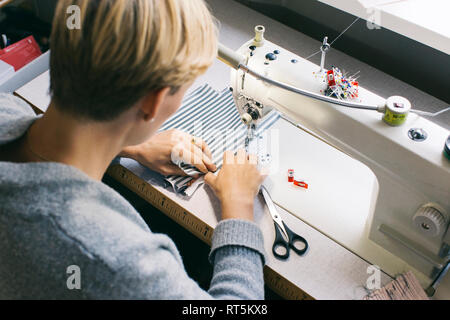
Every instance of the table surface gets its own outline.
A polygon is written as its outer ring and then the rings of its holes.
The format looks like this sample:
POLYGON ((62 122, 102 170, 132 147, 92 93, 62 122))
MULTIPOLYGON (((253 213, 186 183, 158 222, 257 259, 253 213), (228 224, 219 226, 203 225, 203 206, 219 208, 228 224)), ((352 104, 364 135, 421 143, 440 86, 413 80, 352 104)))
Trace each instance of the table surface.
POLYGON ((447 16, 450 5, 449 0, 412 0, 406 1, 396 0, 348 0, 344 1, 340 0, 320 0, 320 1, 367 20, 373 19, 383 27, 391 30, 441 51, 450 55, 450 25, 447 16), (378 10, 376 17, 375 10, 378 10))
MULTIPOLYGON (((366 293, 364 288, 369 277, 368 268, 370 264, 278 206, 279 212, 291 229, 305 237, 313 249, 303 257, 295 257, 285 262, 279 261, 268 255, 268 265, 297 285, 304 291, 316 299, 361 299, 366 293)), ((309 37, 231 0, 209 0, 208 3, 219 22, 220 42, 235 50, 254 36, 253 31, 255 25, 262 24, 266 26, 266 38, 299 55, 305 57, 318 50, 321 43, 309 37)), ((333 64, 350 71, 361 71, 360 83, 367 89, 381 96, 401 95, 408 97, 416 106, 423 105, 425 111, 439 111, 446 107, 445 103, 372 67, 336 50, 331 50, 328 55, 328 64, 333 64)), ((164 195, 194 214, 208 225, 215 226, 220 218, 220 205, 209 188, 202 187, 189 199, 184 198, 163 187, 159 180, 132 160, 122 159, 121 163, 142 178, 148 181, 164 195)), ((230 69, 217 60, 206 74, 197 79, 192 89, 207 82, 218 91, 228 86, 230 77, 230 69)), ((274 234, 273 224, 262 199, 258 197, 255 201, 255 219, 264 232, 266 252, 270 252, 274 234)), ((437 119, 429 119, 449 129, 449 118, 441 117, 437 119)), ((382 272, 381 277, 382 286, 392 279, 382 272)), ((318 64, 320 57, 316 56, 310 60, 318 64)), ((47 93, 48 83, 43 86, 42 92, 47 93)))

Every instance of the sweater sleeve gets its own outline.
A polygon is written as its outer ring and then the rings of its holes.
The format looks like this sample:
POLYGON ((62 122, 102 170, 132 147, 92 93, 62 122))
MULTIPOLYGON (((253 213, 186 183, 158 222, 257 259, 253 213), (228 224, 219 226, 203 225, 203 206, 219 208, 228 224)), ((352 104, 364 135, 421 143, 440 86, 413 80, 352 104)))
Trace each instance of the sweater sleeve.
MULTIPOLYGON (((259 300, 264 299, 264 291, 263 270, 264 258, 262 233, 256 224, 242 220, 226 220, 219 223, 214 233, 210 259, 214 268, 210 289, 206 292, 192 279, 188 276, 184 268, 182 260, 172 240, 165 235, 157 234, 151 234, 151 238, 146 241, 139 241, 139 245, 119 255, 128 263, 112 273, 109 277, 108 288, 104 288, 104 283, 100 283, 93 278, 89 281, 97 284, 91 286, 86 298, 101 299, 158 299, 171 300, 175 299, 188 300, 230 299, 259 300)), ((85 272, 85 276, 98 274, 99 270, 85 272)), ((103 269, 99 264, 96 268, 103 269)), ((103 278, 105 274, 102 270, 103 278)))
POLYGON ((265 259, 262 232, 256 224, 245 220, 230 219, 221 221, 217 226, 214 232, 213 241, 211 250, 210 259, 214 266, 214 272, 209 292, 213 297, 223 299, 235 299, 258 300, 264 299, 264 291, 263 268, 265 259))

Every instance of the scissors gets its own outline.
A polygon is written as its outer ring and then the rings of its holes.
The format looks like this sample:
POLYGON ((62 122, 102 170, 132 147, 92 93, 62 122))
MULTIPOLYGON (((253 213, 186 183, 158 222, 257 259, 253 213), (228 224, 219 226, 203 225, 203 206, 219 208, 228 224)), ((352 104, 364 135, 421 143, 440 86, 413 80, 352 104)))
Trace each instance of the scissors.
POLYGON ((263 196, 268 207, 270 213, 274 221, 275 231, 275 240, 272 247, 272 251, 275 257, 282 260, 285 260, 289 258, 290 250, 291 249, 299 255, 305 254, 308 248, 308 242, 304 238, 290 230, 284 222, 278 213, 272 200, 267 190, 264 186, 261 186, 260 192, 263 196))

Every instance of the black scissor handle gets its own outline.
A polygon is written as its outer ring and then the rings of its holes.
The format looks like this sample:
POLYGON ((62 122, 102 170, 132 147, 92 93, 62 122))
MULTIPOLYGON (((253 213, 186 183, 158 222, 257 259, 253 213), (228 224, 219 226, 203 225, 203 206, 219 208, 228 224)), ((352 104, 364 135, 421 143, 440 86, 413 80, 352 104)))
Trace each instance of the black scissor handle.
POLYGON ((301 256, 305 254, 309 247, 308 242, 304 238, 297 234, 287 227, 287 225, 283 222, 284 227, 289 238, 287 242, 283 236, 279 226, 274 221, 275 231, 275 239, 272 247, 272 251, 275 257, 284 260, 288 259, 290 254, 290 248, 299 255, 301 256), (296 245, 299 241, 302 245, 303 249, 299 249, 296 245), (284 249, 285 253, 279 253, 279 249, 284 249))
POLYGON ((291 249, 299 255, 301 256, 301 255, 305 254, 308 249, 309 246, 307 241, 301 236, 297 234, 287 227, 287 225, 283 222, 284 227, 288 235, 289 239, 289 245, 291 249), (296 245, 299 241, 301 243, 303 248, 299 249, 296 245))
POLYGON ((272 247, 272 251, 275 257, 279 258, 280 259, 285 260, 289 258, 289 250, 290 252, 289 244, 284 238, 280 229, 280 228, 275 221, 274 223, 275 229, 275 239, 272 247), (283 254, 277 252, 277 250, 280 250, 280 248, 284 249, 285 253, 283 254))

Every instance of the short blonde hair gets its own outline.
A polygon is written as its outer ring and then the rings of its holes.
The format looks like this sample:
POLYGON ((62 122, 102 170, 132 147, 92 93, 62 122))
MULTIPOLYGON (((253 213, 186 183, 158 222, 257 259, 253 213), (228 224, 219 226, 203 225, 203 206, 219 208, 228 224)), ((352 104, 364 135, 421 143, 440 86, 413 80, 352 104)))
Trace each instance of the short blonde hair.
POLYGON ((193 80, 208 69, 217 54, 217 31, 214 19, 203 0, 59 0, 56 8, 51 39, 51 93, 57 107, 75 116, 98 121, 107 121, 115 118, 135 104, 146 95, 153 91, 166 87, 172 88, 172 92, 184 84, 193 80), (81 28, 70 30, 67 25, 67 21, 70 16, 67 12, 68 6, 76 5, 80 8, 81 28))

